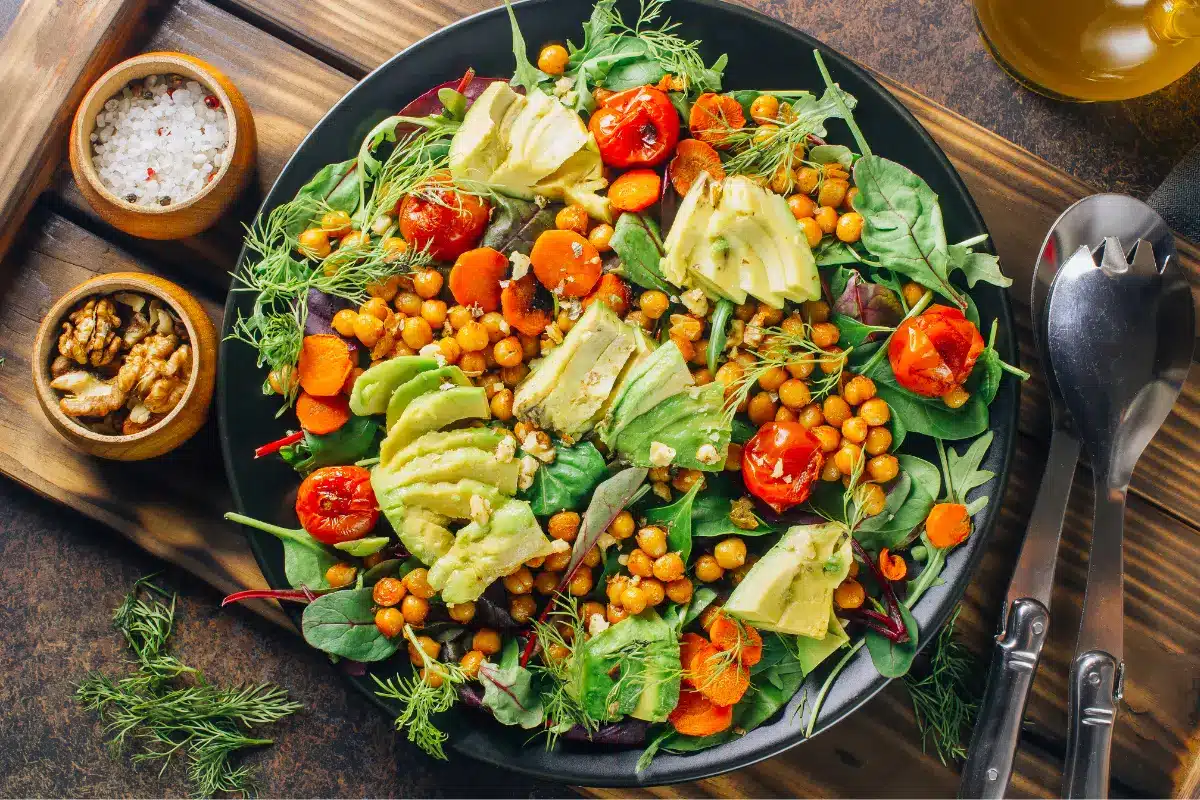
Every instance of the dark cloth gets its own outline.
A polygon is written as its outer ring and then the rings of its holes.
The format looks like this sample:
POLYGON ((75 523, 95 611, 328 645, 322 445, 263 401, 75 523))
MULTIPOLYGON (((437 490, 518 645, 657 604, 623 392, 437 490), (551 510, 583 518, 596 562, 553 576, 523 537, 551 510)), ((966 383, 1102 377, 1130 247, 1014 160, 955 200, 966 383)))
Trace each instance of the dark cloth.
POLYGON ((1158 189, 1154 191, 1148 199, 1149 205, 1160 214, 1174 231, 1194 241, 1200 242, 1200 147, 1196 147, 1175 166, 1158 189))

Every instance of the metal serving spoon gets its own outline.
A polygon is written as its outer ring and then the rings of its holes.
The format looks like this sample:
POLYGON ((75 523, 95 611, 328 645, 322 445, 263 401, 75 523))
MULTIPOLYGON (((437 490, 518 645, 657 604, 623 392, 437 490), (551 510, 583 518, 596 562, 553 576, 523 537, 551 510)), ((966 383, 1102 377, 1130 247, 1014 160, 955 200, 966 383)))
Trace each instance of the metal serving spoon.
POLYGON ((1069 684, 1069 727, 1063 793, 1068 797, 1107 797, 1112 732, 1122 691, 1123 653, 1123 568, 1122 535, 1126 493, 1135 464, 1173 406, 1189 368, 1193 350, 1195 310, 1189 286, 1177 262, 1172 234, 1160 220, 1126 251, 1116 237, 1108 237, 1094 257, 1070 259, 1057 274, 1050 296, 1045 330, 1047 349, 1058 386, 1092 466, 1095 489, 1094 518, 1087 586, 1078 641, 1069 684))

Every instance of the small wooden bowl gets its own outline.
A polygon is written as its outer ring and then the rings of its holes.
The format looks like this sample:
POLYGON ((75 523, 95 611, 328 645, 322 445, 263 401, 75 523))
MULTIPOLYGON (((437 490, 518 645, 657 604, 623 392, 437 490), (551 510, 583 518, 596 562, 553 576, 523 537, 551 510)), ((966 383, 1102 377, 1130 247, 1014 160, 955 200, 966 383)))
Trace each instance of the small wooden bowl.
POLYGON ((201 428, 207 417, 215 385, 217 342, 214 326, 201 305, 187 292, 176 284, 149 274, 126 272, 97 276, 75 287, 57 301, 42 320, 33 348, 32 373, 39 403, 53 427, 77 449, 102 458, 125 461, 143 460, 167 453, 185 442, 201 428), (183 398, 169 414, 152 427, 131 435, 107 435, 95 432, 66 415, 59 406, 60 394, 51 387, 50 365, 57 353, 57 343, 63 321, 78 302, 91 295, 110 294, 119 291, 132 291, 160 299, 172 309, 186 327, 193 352, 191 376, 183 398))
POLYGON ((92 86, 77 110, 70 130, 69 159, 75 181, 90 204, 106 222, 131 235, 151 239, 177 239, 194 235, 212 226, 246 186, 250 178, 257 147, 255 128, 249 106, 231 81, 221 72, 204 61, 182 53, 152 52, 133 57, 113 67, 92 86), (133 204, 104 187, 93 164, 90 137, 96 126, 96 118, 105 103, 133 80, 161 74, 178 74, 196 81, 218 97, 228 117, 229 141, 224 162, 214 178, 196 195, 165 207, 133 204))

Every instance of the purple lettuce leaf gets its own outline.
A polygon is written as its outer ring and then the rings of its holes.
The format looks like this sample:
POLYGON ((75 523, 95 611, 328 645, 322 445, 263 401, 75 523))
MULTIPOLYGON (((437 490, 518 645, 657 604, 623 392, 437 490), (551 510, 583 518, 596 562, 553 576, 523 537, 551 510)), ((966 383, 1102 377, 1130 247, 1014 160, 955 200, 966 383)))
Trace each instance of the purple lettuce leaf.
POLYGON ((865 281, 857 270, 849 270, 849 277, 844 290, 840 296, 835 299, 833 310, 868 325, 894 327, 903 317, 903 311, 894 293, 885 287, 865 281))

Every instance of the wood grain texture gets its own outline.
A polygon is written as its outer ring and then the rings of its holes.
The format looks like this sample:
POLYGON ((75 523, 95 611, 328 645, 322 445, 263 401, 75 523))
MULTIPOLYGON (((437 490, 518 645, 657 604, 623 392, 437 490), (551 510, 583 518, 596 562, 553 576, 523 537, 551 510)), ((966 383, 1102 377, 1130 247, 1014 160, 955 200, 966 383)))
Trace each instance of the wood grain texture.
MULTIPOLYGON (((1114 776, 1122 793, 1172 794, 1185 786, 1195 725, 1196 637, 1200 627, 1187 602, 1198 591, 1185 566, 1193 563, 1200 504, 1192 466, 1200 375, 1194 369, 1181 404, 1139 469, 1129 515, 1129 593, 1126 638, 1131 673, 1128 708, 1119 726, 1114 776)), ((139 538, 138 542, 227 589, 231 582, 262 583, 238 535, 213 518, 229 501, 212 444, 185 447, 170 459, 196 450, 193 482, 143 486, 134 479, 103 484, 94 465, 66 459, 50 447, 50 459, 71 467, 27 466, 31 450, 0 444, 0 469, 139 538), (182 515, 203 546, 175 545, 170 538, 182 515)), ((956 772, 919 751, 903 690, 896 685, 829 733, 792 752, 727 777, 645 793, 653 796, 878 795, 881 775, 896 775, 894 794, 949 795, 957 788, 956 772)), ((243 91, 256 114, 260 135, 258 187, 268 186, 305 131, 353 83, 347 76, 248 24, 196 0, 186 0, 171 10, 151 46, 186 50, 219 65, 243 91)), ((1024 305, 1034 249, 1050 222, 1089 187, 906 89, 897 93, 927 126, 962 172, 996 239, 1006 270, 1018 279, 1014 292, 1028 369, 1031 365, 1024 305)), ((1032 737, 1051 749, 1024 748, 1014 783, 1014 794, 1040 796, 1056 794, 1064 717, 1064 682, 1085 575, 1090 476, 1081 469, 1064 536, 1051 640, 1029 714, 1032 737)), ((346 61, 370 66, 441 24, 426 19, 428 4, 411 3, 400 8, 374 0, 316 0, 288 17, 289 4, 257 0, 243 3, 245 16, 275 30, 292 31, 301 47, 317 41, 346 61), (388 22, 355 28, 345 15, 388 22)), ((1024 393, 1017 473, 1002 500, 1005 515, 968 593, 961 628, 977 650, 987 645, 1037 483, 1043 452, 1044 392, 1035 381, 1024 393)), ((10 333, 37 319, 38 297, 53 299, 58 273, 77 263, 99 270, 129 262, 129 256, 110 247, 96 260, 100 241, 51 216, 37 247, 17 265, 21 311, 0 307, 0 350, 9 350, 10 333)), ((154 266, 208 284, 230 267, 228 232, 215 231, 173 251, 155 250, 154 266), (191 272, 182 254, 204 254, 191 272)), ((0 421, 6 440, 29 436, 28 403, 19 386, 0 386, 0 421)), ((462 14, 475 9, 470 0, 445 4, 462 14)), ((79 208, 68 184, 63 195, 68 205, 79 208)), ((1195 250, 1187 250, 1191 270, 1195 272, 1195 250)))
POLYGON ((80 99, 93 81, 117 56, 131 46, 143 16, 150 4, 149 0, 61 0, 57 2, 25 2, 0 42, 0 84, 9 100, 5 114, 0 119, 0 221, 0 259, 7 252, 38 195, 48 186, 65 150, 68 123, 80 99))

